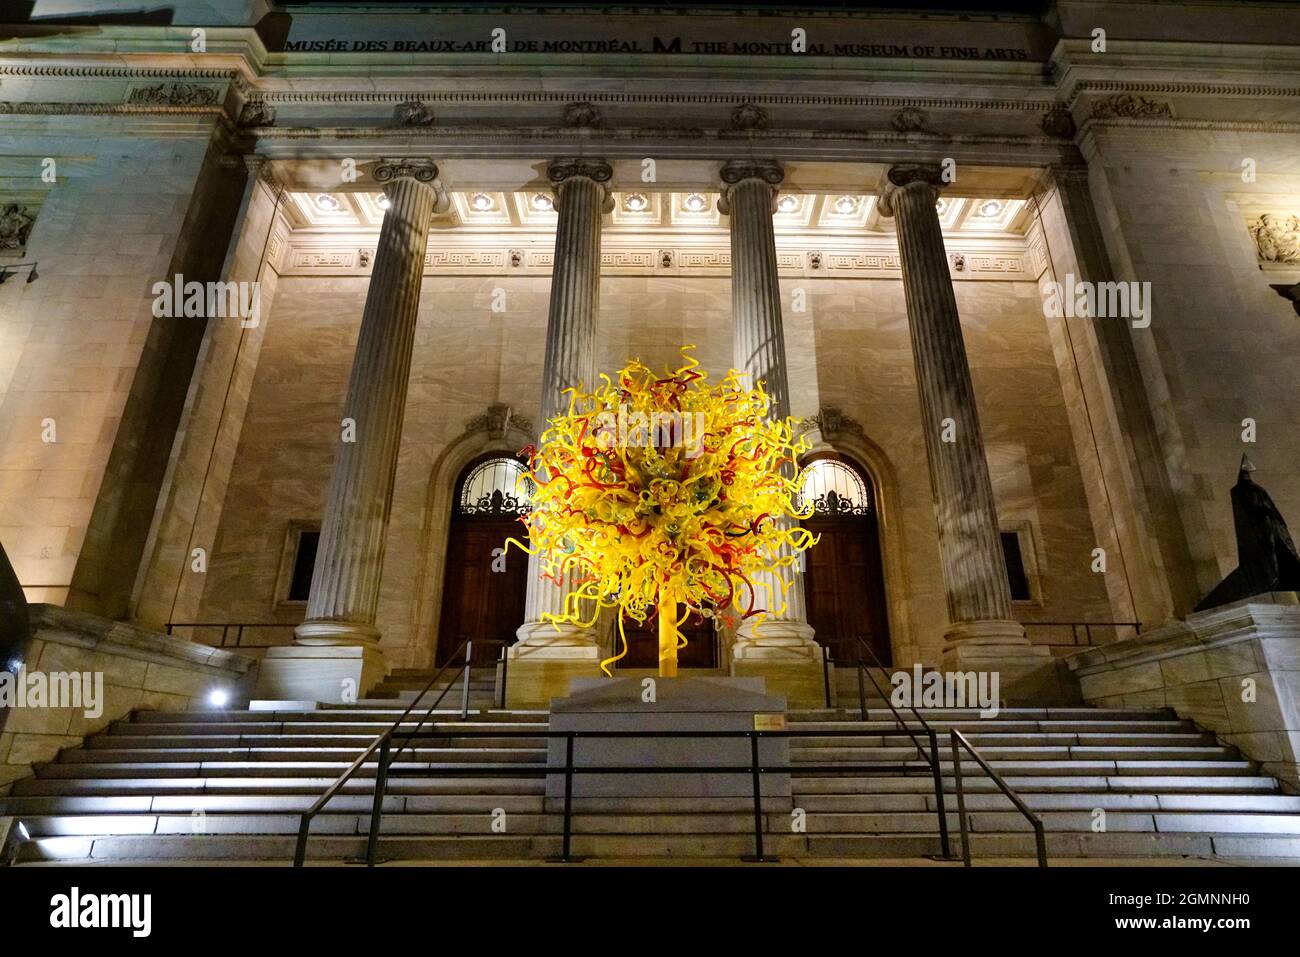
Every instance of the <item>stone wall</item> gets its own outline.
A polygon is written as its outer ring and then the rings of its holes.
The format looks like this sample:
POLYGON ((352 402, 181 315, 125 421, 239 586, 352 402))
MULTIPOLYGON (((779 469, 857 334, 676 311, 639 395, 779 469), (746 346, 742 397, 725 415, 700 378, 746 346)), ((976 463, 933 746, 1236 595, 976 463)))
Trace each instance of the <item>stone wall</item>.
MULTIPOLYGON (((1229 496, 1243 451, 1249 454, 1258 469, 1254 476, 1293 523, 1300 520, 1300 432, 1300 396, 1294 387, 1296 361, 1300 354, 1300 326, 1293 306, 1269 286, 1300 281, 1300 264, 1261 264, 1248 224, 1262 211, 1300 213, 1294 133, 1233 129, 1225 122, 1179 131, 1155 117, 1093 124, 1088 131, 1090 185, 1116 279, 1151 283, 1155 308, 1150 328, 1129 330, 1158 431, 1162 459, 1177 506, 1186 557, 1182 580, 1175 580, 1175 614, 1182 616, 1237 563, 1229 496), (1243 442, 1244 419, 1255 420, 1257 441, 1243 442), (1243 160, 1255 163, 1256 180, 1243 182, 1243 160)), ((1153 109, 1175 109, 1155 96, 1153 109)))
POLYGON ((0 537, 30 600, 65 603, 84 546, 120 426, 154 324, 151 285, 168 277, 209 150, 212 119, 179 117, 128 130, 119 118, 53 116, 10 119, 0 143, 0 199, 13 188, 39 191, 39 209, 24 259, 39 261, 39 279, 28 285, 25 272, 0 287, 0 537), (58 181, 50 185, 40 180, 43 158, 53 158, 58 181), (43 441, 48 420, 52 420, 54 441, 43 441))
POLYGON ((137 708, 178 711, 207 706, 207 694, 218 687, 229 694, 231 705, 247 701, 254 661, 235 654, 47 604, 31 605, 31 636, 22 654, 22 669, 17 675, 69 673, 88 673, 102 677, 102 694, 92 714, 85 707, 57 706, 48 699, 42 707, 13 707, 0 712, 0 793, 14 781, 29 774, 33 764, 51 761, 61 749, 78 745, 86 735, 96 733, 137 708))
POLYGON ((1066 663, 1079 679, 1082 695, 1089 704, 1115 708, 1167 708, 1209 730, 1294 788, 1300 788, 1300 604, 1295 593, 1274 593, 1203 612, 1145 634, 1071 657, 1066 663))

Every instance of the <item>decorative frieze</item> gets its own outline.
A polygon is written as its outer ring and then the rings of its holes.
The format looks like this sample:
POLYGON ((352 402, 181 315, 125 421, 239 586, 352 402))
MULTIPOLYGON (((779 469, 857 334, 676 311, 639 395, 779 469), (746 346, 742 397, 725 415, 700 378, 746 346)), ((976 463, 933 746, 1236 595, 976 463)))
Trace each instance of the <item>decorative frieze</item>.
POLYGON ((130 91, 127 102, 131 104, 163 106, 206 107, 219 105, 221 91, 215 87, 186 82, 164 82, 146 86, 135 87, 130 91))
POLYGON ((1263 213, 1248 227, 1256 245, 1257 260, 1261 263, 1300 264, 1300 216, 1277 213, 1263 213))
POLYGON ((1169 119, 1173 117, 1172 108, 1168 102, 1149 99, 1143 96, 1129 93, 1121 93, 1108 96, 1093 103, 1091 113, 1093 119, 1122 118, 1164 118, 1169 119))
POLYGON ((24 253, 37 213, 36 209, 21 203, 10 203, 0 206, 0 251, 15 252, 20 256, 24 253))
MULTIPOLYGON (((601 254, 601 275, 633 275, 728 276, 731 269, 731 251, 725 246, 607 245, 601 254)), ((425 273, 476 275, 549 275, 553 265, 553 249, 546 247, 502 246, 447 245, 429 248, 424 259, 425 273)), ((826 249, 824 245, 815 249, 780 248, 777 254, 777 267, 781 277, 864 278, 899 278, 902 263, 896 250, 871 251, 826 249)), ((952 259, 962 264, 951 266, 954 280, 1033 280, 1045 266, 1045 252, 1028 248, 996 252, 953 245, 952 259)), ((298 275, 365 274, 375 248, 340 244, 325 246, 302 243, 291 245, 285 272, 298 275)))
POLYGON ((419 100, 406 100, 394 107, 393 124, 400 127, 425 127, 432 126, 435 121, 433 110, 429 105, 419 100))

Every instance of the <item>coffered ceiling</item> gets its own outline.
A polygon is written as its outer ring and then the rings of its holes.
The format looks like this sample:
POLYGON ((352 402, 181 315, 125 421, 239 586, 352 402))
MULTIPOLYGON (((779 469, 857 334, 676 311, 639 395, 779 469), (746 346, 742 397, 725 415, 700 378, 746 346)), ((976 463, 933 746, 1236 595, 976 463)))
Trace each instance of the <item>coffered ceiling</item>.
MULTIPOLYGON (((726 232, 727 218, 718 211, 716 191, 634 191, 613 192, 613 209, 606 217, 606 229, 612 232, 726 232)), ((486 190, 450 192, 450 208, 434 217, 434 231, 454 229, 475 232, 506 232, 553 231, 556 218, 550 192, 486 190)), ((778 234, 841 234, 854 232, 889 233, 893 228, 892 220, 880 214, 876 196, 862 193, 782 192, 772 219, 778 234)), ((325 233, 373 232, 379 230, 387 202, 382 193, 293 191, 288 195, 287 214, 294 229, 325 233)), ((1029 220, 1027 200, 996 197, 944 196, 936 204, 944 232, 973 238, 1023 236, 1029 220)))

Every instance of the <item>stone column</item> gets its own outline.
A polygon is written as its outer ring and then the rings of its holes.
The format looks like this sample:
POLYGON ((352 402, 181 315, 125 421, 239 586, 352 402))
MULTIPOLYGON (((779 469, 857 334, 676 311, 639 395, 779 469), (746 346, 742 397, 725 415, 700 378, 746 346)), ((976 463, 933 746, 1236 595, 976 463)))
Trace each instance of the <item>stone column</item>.
MULTIPOLYGON (((543 371, 541 431, 565 405, 564 389, 581 385, 590 388, 596 380, 595 353, 599 293, 602 215, 613 207, 609 187, 613 168, 602 159, 558 159, 547 167, 558 213, 543 371)), ((571 624, 556 625, 542 620, 543 614, 561 614, 573 577, 567 577, 563 587, 541 577, 543 568, 536 557, 529 558, 525 621, 517 631, 519 642, 510 649, 511 661, 507 691, 511 705, 545 705, 551 696, 567 694, 569 678, 598 675, 601 655, 594 630, 571 624)))
MULTIPOLYGON (((718 209, 729 217, 731 272, 733 365, 750 373, 752 383, 762 382, 772 401, 771 416, 778 419, 790 416, 790 398, 772 213, 784 172, 776 162, 747 160, 727 162, 720 171, 723 186, 718 209)), ((761 675, 768 679, 768 690, 786 694, 792 704, 824 701, 820 648, 807 621, 802 572, 793 567, 783 573, 790 586, 785 593, 785 609, 767 616, 756 629, 752 619, 738 625, 730 669, 734 675, 761 675)), ((755 584, 764 582, 779 592, 781 585, 775 575, 756 575, 755 584)), ((761 588, 755 602, 768 603, 766 590, 761 588)))
POLYGON ((943 664, 948 669, 1019 669, 1041 665, 1050 652, 1030 646, 1021 625, 1014 620, 999 527, 962 332, 936 205, 942 184, 939 167, 902 165, 891 168, 881 202, 881 213, 895 218, 916 375, 922 408, 922 429, 928 457, 950 623, 944 637, 943 664))
POLYGON ((329 683, 356 682, 337 692, 345 702, 350 694, 361 694, 385 671, 375 622, 387 529, 403 422, 428 233, 435 206, 446 207, 433 163, 400 160, 381 162, 372 173, 391 201, 383 220, 347 390, 334 465, 329 483, 305 621, 296 630, 296 645, 286 661, 267 655, 276 673, 275 661, 302 676, 302 682, 280 674, 280 696, 305 696, 336 701, 329 683))

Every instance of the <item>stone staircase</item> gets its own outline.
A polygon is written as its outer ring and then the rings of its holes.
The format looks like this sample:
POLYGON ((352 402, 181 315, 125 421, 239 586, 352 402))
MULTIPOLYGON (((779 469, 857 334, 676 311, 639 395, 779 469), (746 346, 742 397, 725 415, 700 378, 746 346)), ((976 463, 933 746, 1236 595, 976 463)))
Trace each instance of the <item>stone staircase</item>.
MULTIPOLYGON (((382 690, 399 695, 307 712, 139 712, 61 754, 0 801, 0 814, 20 818, 33 839, 20 847, 20 861, 263 861, 289 863, 301 813, 405 707, 401 674, 382 690)), ((1167 712, 1050 708, 1004 710, 996 719, 981 720, 974 711, 930 710, 925 715, 938 732, 956 726, 1043 818, 1054 857, 1245 856, 1300 857, 1300 800, 1198 727, 1167 712), (1105 832, 1094 831, 1095 809, 1105 810, 1105 832)), ((390 779, 379 849, 380 859, 465 860, 543 858, 559 855, 561 818, 539 775, 474 776, 472 771, 512 765, 545 767, 545 741, 521 733, 547 728, 547 713, 476 710, 465 723, 444 710, 434 717, 448 740, 423 740, 401 760, 402 774, 390 779), (521 731, 489 741, 455 736, 457 730, 521 731), (439 777, 446 768, 471 772, 466 777, 439 777)), ((791 728, 812 731, 853 730, 857 735, 802 738, 792 744, 793 764, 850 766, 866 761, 897 760, 897 770, 835 776, 793 775, 793 801, 764 802, 767 853, 785 857, 912 858, 939 853, 932 778, 909 738, 880 734, 897 727, 889 711, 871 707, 865 721, 842 709, 791 713, 791 728), (794 833, 795 808, 806 813, 806 832, 794 833)), ((670 799, 577 799, 572 853, 591 858, 734 858, 753 853, 752 806, 746 798, 670 799)), ((1033 838, 1026 822, 971 762, 968 771, 967 809, 975 857, 1033 857, 1033 838)), ((360 860, 369 826, 374 769, 367 766, 313 823, 309 862, 360 860)), ((954 851, 958 850, 955 795, 947 794, 954 851)), ((945 783, 952 787, 950 751, 942 737, 945 783)))
MULTIPOLYGON (((369 697, 360 704, 390 706, 398 702, 403 709, 417 698, 438 672, 432 670, 399 668, 394 670, 369 693, 369 697)), ((441 697, 440 710, 458 710, 462 701, 463 670, 449 669, 416 707, 421 710, 427 710, 445 690, 446 694, 441 697)), ((475 710, 490 709, 496 707, 496 666, 480 667, 471 667, 469 707, 475 710)))

